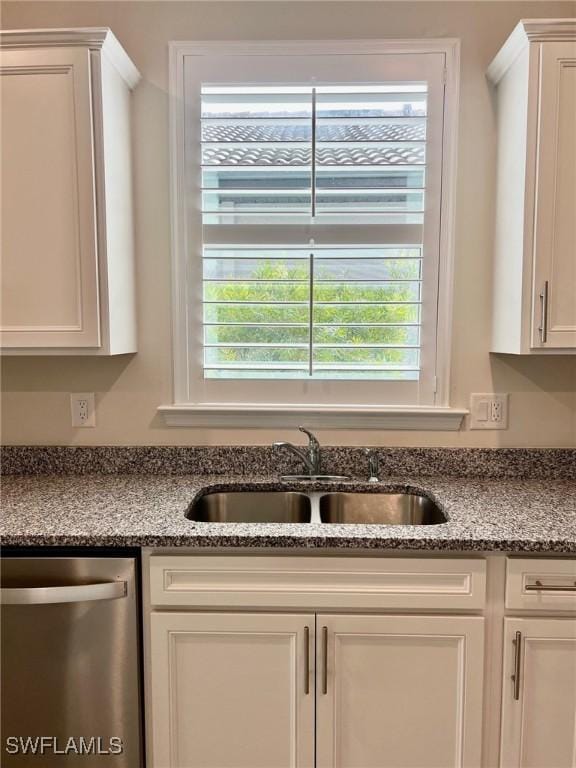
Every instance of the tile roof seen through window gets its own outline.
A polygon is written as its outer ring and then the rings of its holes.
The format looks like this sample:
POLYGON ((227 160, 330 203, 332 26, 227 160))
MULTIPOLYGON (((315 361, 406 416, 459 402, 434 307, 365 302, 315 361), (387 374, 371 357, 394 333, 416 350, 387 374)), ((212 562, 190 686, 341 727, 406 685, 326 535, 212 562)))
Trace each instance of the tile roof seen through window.
MULTIPOLYGON (((424 141, 426 128, 424 122, 409 124, 403 122, 399 124, 380 124, 360 125, 356 124, 318 125, 316 137, 318 141, 335 141, 339 142, 354 141, 380 142, 399 141, 424 141)), ((232 142, 311 142, 311 125, 247 125, 205 124, 203 128, 203 141, 219 143, 232 142)))
MULTIPOLYGON (((355 125, 319 126, 317 133, 316 161, 320 165, 409 165, 425 163, 425 123, 412 125, 403 123, 398 125, 355 125), (342 147, 346 142, 354 142, 356 146, 342 147), (325 146, 329 142, 337 143, 341 146, 325 146)), ((203 163, 210 165, 308 165, 311 161, 311 147, 298 147, 293 144, 310 142, 311 130, 309 126, 203 125, 203 163), (261 146, 268 143, 273 145, 269 147, 261 146), (292 146, 277 146, 288 144, 292 146)))

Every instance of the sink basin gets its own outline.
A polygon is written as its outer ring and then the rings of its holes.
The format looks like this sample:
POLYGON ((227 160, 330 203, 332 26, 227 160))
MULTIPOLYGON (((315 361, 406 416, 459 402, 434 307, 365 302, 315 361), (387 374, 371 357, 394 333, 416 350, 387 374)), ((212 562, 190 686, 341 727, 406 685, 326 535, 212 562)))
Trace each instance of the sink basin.
POLYGON ((403 493, 355 493, 337 492, 326 494, 320 498, 320 518, 323 523, 404 525, 433 525, 447 522, 446 517, 434 502, 425 496, 403 493))
POLYGON ((300 523, 309 522, 311 518, 311 503, 309 497, 301 493, 293 492, 234 491, 207 494, 198 499, 186 515, 189 519, 202 522, 257 523, 300 523))
POLYGON ((311 522, 355 524, 410 525, 433 525, 447 522, 446 517, 435 503, 426 496, 407 493, 332 492, 321 495, 317 493, 308 494, 289 491, 239 491, 208 493, 198 499, 186 515, 188 519, 200 522, 233 523, 307 523, 311 522))

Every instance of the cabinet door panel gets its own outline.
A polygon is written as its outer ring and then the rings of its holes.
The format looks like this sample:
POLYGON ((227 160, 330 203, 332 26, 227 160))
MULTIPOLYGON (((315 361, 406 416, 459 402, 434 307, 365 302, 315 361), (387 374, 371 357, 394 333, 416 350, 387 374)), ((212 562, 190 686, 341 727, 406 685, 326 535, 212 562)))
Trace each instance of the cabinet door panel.
POLYGON ((481 745, 483 655, 483 619, 474 617, 318 616, 317 760, 319 768, 442 768, 479 765, 481 745), (322 627, 327 627, 327 693, 323 692, 324 645, 322 627))
POLYGON ((501 754, 501 768, 574 768, 576 764, 576 621, 572 619, 505 619, 505 638, 501 754), (514 697, 514 683, 510 676, 514 673, 516 652, 520 653, 520 675, 517 700, 514 697), (521 632, 521 642, 518 652, 514 642, 517 632, 521 632))
POLYGON ((312 768, 314 760, 314 721, 313 652, 309 654, 308 694, 305 685, 306 662, 305 627, 309 627, 309 649, 314 643, 314 618, 299 615, 209 614, 152 614, 152 700, 154 768, 312 768))
POLYGON ((2 105, 2 315, 0 321, 3 347, 97 347, 100 342, 98 303, 98 283, 90 61, 88 48, 0 51, 0 81, 2 105))
POLYGON ((541 45, 540 58, 539 128, 536 203, 533 339, 534 346, 574 348, 576 344, 576 87, 576 42, 553 42, 541 45), (547 283, 547 337, 543 343, 540 329, 542 318, 544 292, 547 283))

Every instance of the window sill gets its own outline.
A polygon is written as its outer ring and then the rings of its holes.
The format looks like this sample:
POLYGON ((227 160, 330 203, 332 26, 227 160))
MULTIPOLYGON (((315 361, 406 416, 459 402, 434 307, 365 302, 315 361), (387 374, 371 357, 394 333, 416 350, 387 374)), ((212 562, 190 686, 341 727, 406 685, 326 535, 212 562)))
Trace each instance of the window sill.
POLYGON ((458 431, 468 410, 446 407, 424 406, 345 406, 269 404, 265 405, 243 404, 226 405, 216 404, 181 404, 158 407, 158 413, 167 427, 260 428, 297 426, 301 424, 315 428, 458 431))

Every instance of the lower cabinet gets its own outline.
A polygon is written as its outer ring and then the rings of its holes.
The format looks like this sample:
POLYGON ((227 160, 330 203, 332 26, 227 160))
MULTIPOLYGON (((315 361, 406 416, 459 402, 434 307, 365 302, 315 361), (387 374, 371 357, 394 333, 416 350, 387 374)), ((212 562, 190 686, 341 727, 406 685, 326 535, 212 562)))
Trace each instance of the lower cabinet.
POLYGON ((161 768, 371 768, 451 768, 480 766, 481 742, 484 621, 481 617, 242 613, 153 613, 151 619, 153 768, 161 768))
POLYGON ((515 556, 486 558, 414 558, 232 556, 155 554, 150 559, 149 709, 146 714, 150 739, 147 764, 152 768, 498 768, 576 768, 576 558, 544 558, 515 556), (489 603, 486 596, 487 570, 493 586, 489 603))
POLYGON ((484 620, 478 617, 317 615, 317 762, 318 768, 447 768, 480 765, 482 712, 484 620))
POLYGON ((153 768, 270 768, 294 766, 314 766, 314 716, 313 657, 311 651, 314 635, 314 616, 281 614, 234 614, 154 613, 151 619, 153 768))
POLYGON ((503 700, 501 742, 501 768, 573 768, 576 764, 576 620, 572 618, 561 619, 543 618, 505 618, 503 700))

